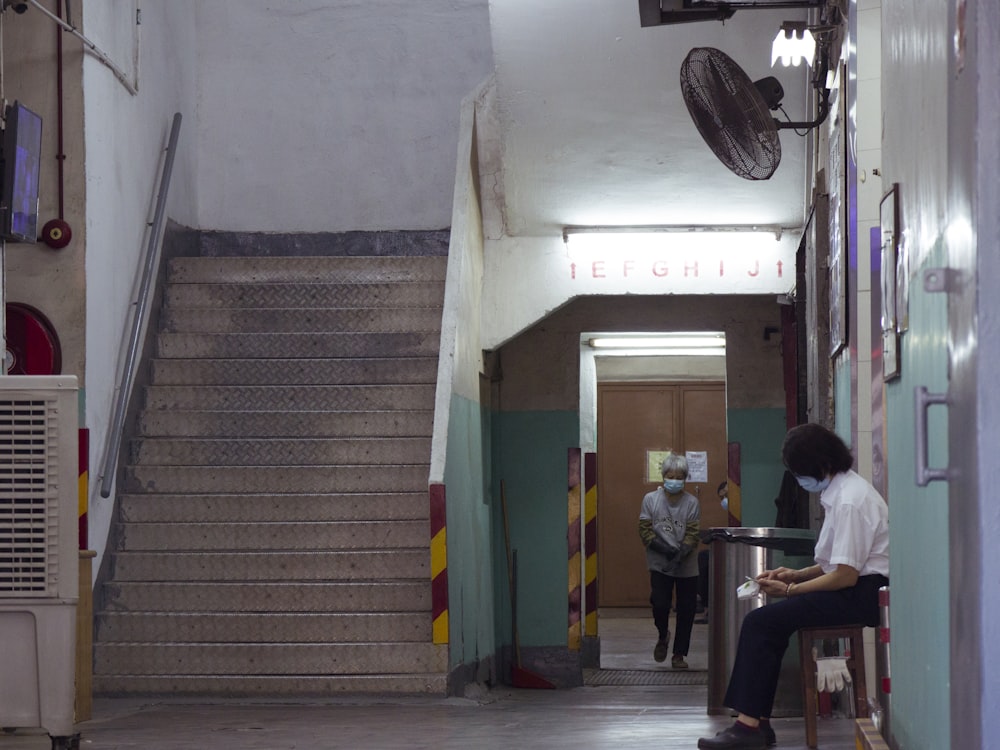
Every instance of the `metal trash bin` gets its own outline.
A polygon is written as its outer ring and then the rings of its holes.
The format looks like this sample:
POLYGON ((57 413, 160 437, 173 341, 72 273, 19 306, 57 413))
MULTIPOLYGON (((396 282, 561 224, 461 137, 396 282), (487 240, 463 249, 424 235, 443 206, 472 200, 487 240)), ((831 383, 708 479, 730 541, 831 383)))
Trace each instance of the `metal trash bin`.
MULTIPOLYGON (((764 606, 766 599, 761 596, 738 600, 735 589, 749 577, 755 577, 766 570, 780 567, 801 568, 814 564, 815 532, 808 529, 755 527, 711 528, 707 535, 710 545, 709 639, 708 660, 708 715, 719 715, 731 713, 723 701, 735 658, 741 624, 745 615, 753 609, 764 606)), ((797 647, 791 643, 784 657, 772 717, 801 716, 803 711, 800 668, 797 647)))

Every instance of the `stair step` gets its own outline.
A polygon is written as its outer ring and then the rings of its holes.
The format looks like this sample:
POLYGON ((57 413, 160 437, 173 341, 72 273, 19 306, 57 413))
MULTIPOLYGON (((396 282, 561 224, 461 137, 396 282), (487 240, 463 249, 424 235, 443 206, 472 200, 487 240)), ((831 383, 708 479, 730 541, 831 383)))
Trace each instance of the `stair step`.
MULTIPOLYGON (((382 437, 431 436, 433 426, 433 411, 429 409, 412 411, 278 412, 189 411, 145 412, 140 417, 140 433, 144 436, 239 437, 382 437)), ((329 487, 341 491, 346 491, 341 488, 329 487)))
POLYGON ((283 284, 279 283, 244 285, 211 283, 201 284, 167 284, 164 295, 164 302, 169 307, 231 308, 236 307, 285 309, 290 308, 365 308, 395 307, 399 308, 428 307, 440 309, 444 295, 444 281, 366 284, 283 284))
POLYGON ((188 695, 193 696, 216 695, 230 697, 314 696, 366 694, 381 695, 446 695, 448 677, 445 671, 423 674, 401 674, 310 676, 193 676, 171 674, 142 676, 119 674, 93 675, 93 687, 95 694, 108 696, 133 695, 188 695))
POLYGON ((369 494, 339 493, 321 494, 126 494, 119 496, 122 520, 134 522, 172 522, 195 523, 230 522, 255 522, 293 520, 306 521, 425 519, 429 517, 428 492, 424 491, 405 493, 401 492, 369 494))
POLYGON ((447 257, 425 256, 395 257, 375 256, 303 257, 183 257, 170 259, 168 269, 168 283, 228 283, 249 284, 265 282, 279 283, 329 283, 333 281, 362 284, 383 282, 443 281, 447 268, 447 257))
POLYGON ((173 551, 127 551, 114 553, 115 580, 126 582, 140 581, 153 582, 203 581, 208 582, 322 581, 409 580, 430 581, 429 553, 426 546, 420 549, 328 551, 189 552, 180 556, 173 551))
POLYGON ((133 675, 154 675, 172 673, 191 675, 241 675, 250 670, 257 675, 307 675, 405 673, 423 673, 447 670, 447 650, 430 643, 412 643, 230 644, 127 644, 99 642, 94 645, 94 674, 121 672, 133 675))
POLYGON ((397 358, 418 357, 437 357, 440 335, 436 332, 406 332, 402 333, 231 333, 224 334, 160 333, 157 338, 157 356, 163 358, 191 358, 195 357, 277 359, 320 357, 324 358, 385 357, 397 358))
POLYGON ((267 386, 150 386, 145 389, 145 406, 146 410, 233 411, 286 411, 303 410, 326 411, 368 411, 391 410, 404 403, 409 408, 433 409, 435 394, 435 385, 393 385, 267 386))
MULTIPOLYGON (((416 241, 411 233, 352 233, 330 237, 346 255, 296 258, 282 253, 317 237, 281 236, 282 251, 271 253, 272 240, 256 239, 251 257, 170 258, 154 358, 119 491, 112 580, 101 585, 103 609, 96 614, 94 691, 103 695, 140 694, 261 696, 345 693, 447 694, 449 647, 433 643, 428 482, 447 256, 391 257, 377 251, 416 241), (374 256, 351 255, 364 247, 374 256)), ((241 249, 246 237, 199 235, 204 247, 232 241, 241 249)), ((439 250, 447 246, 447 232, 422 233, 439 250)))
POLYGON ((200 493, 269 492, 313 493, 333 488, 340 492, 413 491, 427 490, 429 465, 392 466, 388 467, 357 465, 344 466, 214 467, 188 466, 155 466, 131 465, 126 467, 122 490, 128 492, 200 493))
POLYGON ((290 522, 190 524, 176 523, 122 523, 120 529, 120 544, 122 549, 134 551, 162 551, 187 552, 197 550, 214 551, 285 550, 380 550, 417 549, 427 550, 430 538, 428 521, 414 520, 410 521, 346 521, 294 523, 290 522))
POLYGON ((261 332, 280 333, 341 332, 348 333, 435 332, 440 330, 441 310, 437 307, 404 309, 279 309, 260 310, 249 308, 217 309, 191 308, 170 309, 161 317, 161 331, 173 333, 242 333, 261 332))
POLYGON ((377 613, 337 614, 323 613, 244 614, 108 612, 98 615, 96 626, 99 640, 106 642, 278 643, 285 642, 301 643, 360 642, 430 642, 432 635, 432 622, 428 612, 383 614, 377 613))
POLYGON ((425 437, 396 438, 202 439, 150 438, 131 441, 131 463, 147 465, 260 466, 270 465, 401 464, 429 463, 432 439, 425 437))
POLYGON ((259 582, 237 583, 167 582, 113 582, 105 585, 108 611, 185 612, 231 612, 254 613, 321 612, 353 613, 360 612, 402 612, 425 611, 429 614, 431 609, 430 584, 426 581, 330 582, 259 582))
POLYGON ((270 359, 192 359, 184 358, 151 360, 151 378, 154 385, 328 385, 412 383, 436 383, 438 362, 436 357, 421 358, 291 359, 280 362, 270 359))

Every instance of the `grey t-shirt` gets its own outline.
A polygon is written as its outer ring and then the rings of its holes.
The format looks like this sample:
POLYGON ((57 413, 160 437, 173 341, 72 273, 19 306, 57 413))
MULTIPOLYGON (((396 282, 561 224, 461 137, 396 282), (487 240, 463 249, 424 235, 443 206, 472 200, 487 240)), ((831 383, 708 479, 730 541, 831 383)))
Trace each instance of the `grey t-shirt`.
POLYGON ((673 547, 681 547, 687 534, 691 548, 684 557, 667 560, 665 555, 648 547, 646 548, 647 568, 677 577, 694 577, 698 575, 696 545, 698 529, 700 522, 700 506, 697 498, 685 491, 671 500, 662 486, 644 496, 640 513, 640 520, 647 519, 651 521, 654 533, 673 547), (693 534, 688 535, 693 523, 693 534))

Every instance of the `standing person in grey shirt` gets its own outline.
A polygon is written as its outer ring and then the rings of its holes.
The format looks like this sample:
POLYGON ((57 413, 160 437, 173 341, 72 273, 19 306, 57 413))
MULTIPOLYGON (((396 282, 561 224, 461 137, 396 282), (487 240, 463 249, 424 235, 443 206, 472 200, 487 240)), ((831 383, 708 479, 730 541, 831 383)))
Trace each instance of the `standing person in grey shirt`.
POLYGON ((691 633, 695 616, 698 585, 698 572, 696 550, 699 541, 700 507, 697 498, 683 490, 688 474, 688 464, 685 456, 670 452, 660 464, 664 484, 643 497, 639 519, 639 535, 646 549, 647 566, 650 572, 650 602, 658 637, 653 654, 656 662, 664 662, 669 648, 669 615, 673 596, 676 591, 676 625, 671 664, 674 669, 687 669, 686 656, 689 650, 691 633))

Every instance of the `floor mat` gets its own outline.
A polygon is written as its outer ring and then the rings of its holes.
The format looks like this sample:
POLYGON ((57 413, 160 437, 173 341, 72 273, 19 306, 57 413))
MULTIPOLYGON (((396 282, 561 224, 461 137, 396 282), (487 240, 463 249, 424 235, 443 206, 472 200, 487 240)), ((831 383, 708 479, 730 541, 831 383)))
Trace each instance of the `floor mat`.
POLYGON ((636 670, 614 669, 586 669, 584 673, 584 682, 586 686, 707 686, 708 680, 707 671, 682 670, 636 670))

